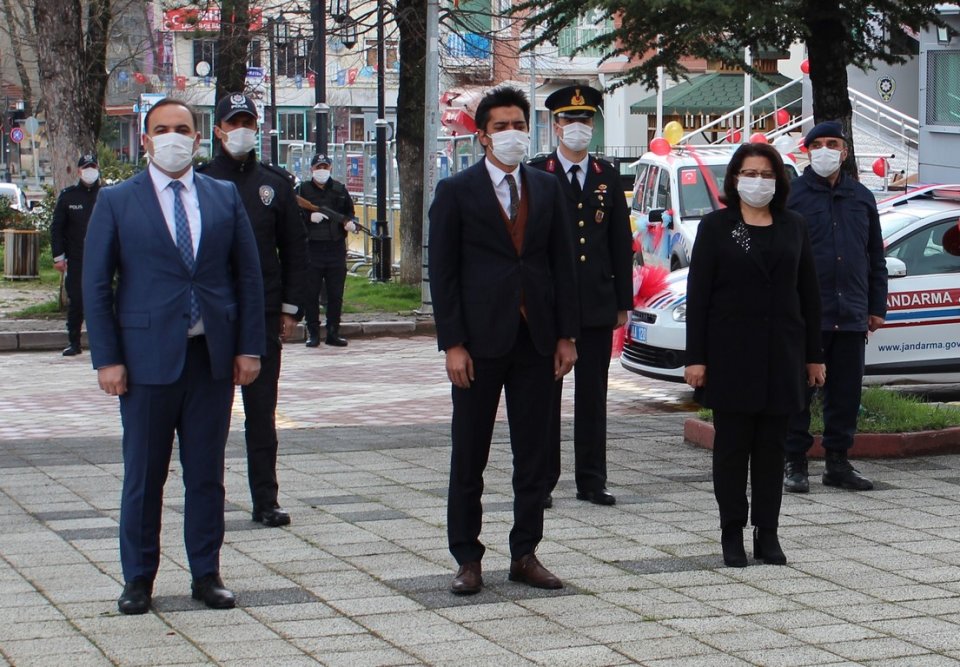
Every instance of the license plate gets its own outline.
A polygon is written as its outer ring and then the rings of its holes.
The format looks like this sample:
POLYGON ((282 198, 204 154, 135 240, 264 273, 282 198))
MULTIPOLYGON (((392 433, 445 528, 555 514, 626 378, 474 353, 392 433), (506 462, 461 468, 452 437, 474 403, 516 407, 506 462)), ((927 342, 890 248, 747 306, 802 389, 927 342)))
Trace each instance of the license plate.
POLYGON ((635 322, 630 325, 630 336, 633 341, 640 342, 646 342, 647 338, 647 328, 641 324, 635 322))

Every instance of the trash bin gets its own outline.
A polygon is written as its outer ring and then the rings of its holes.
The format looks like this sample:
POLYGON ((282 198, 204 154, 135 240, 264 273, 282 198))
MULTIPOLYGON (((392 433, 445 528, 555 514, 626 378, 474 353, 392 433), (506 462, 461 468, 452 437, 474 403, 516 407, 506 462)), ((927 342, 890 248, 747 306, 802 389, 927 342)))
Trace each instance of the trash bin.
POLYGON ((40 232, 35 230, 4 229, 3 233, 4 237, 4 278, 11 279, 39 279, 40 232))

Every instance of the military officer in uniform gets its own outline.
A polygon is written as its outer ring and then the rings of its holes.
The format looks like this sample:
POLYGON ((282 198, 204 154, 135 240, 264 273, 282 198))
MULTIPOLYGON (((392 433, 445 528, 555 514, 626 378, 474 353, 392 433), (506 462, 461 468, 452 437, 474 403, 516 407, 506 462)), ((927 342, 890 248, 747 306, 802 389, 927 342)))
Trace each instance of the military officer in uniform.
POLYGON ((62 354, 66 356, 75 356, 81 353, 81 328, 84 317, 81 286, 82 264, 87 225, 100 189, 100 178, 97 156, 93 154, 84 154, 78 160, 79 182, 62 190, 57 200, 51 225, 51 246, 54 268, 61 273, 65 273, 65 286, 68 298, 67 328, 69 344, 62 354))
POLYGON ((327 156, 317 154, 311 161, 311 181, 299 184, 298 194, 313 206, 301 209, 307 231, 310 266, 309 286, 304 310, 308 335, 306 346, 316 348, 319 344, 319 303, 321 290, 325 289, 326 299, 326 345, 342 347, 349 343, 339 333, 346 276, 346 232, 356 232, 354 203, 345 185, 331 177, 331 159, 327 156))
POLYGON ((239 93, 231 93, 221 99, 216 106, 214 133, 221 143, 221 152, 210 162, 196 169, 199 173, 236 184, 253 229, 258 248, 263 277, 266 331, 266 353, 262 359, 260 374, 255 381, 242 387, 249 480, 253 505, 252 520, 271 527, 290 524, 290 516, 279 506, 276 467, 278 444, 275 418, 281 362, 281 345, 295 330, 306 289, 307 265, 305 234, 293 188, 293 176, 280 167, 258 161, 256 153, 258 121, 257 108, 251 99, 239 93))
MULTIPOLYGON (((579 289, 581 330, 576 342, 578 360, 574 369, 575 386, 574 437, 576 498, 600 505, 614 505, 616 497, 607 490, 606 441, 606 405, 608 376, 614 327, 624 326, 633 303, 632 286, 632 243, 628 209, 618 170, 612 163, 589 156, 588 150, 593 136, 594 116, 602 105, 602 93, 587 86, 571 86, 556 91, 547 98, 544 105, 553 112, 555 134, 561 143, 549 156, 531 161, 529 165, 554 174, 560 181, 573 225, 573 238, 579 289)), ((551 427, 555 456, 552 466, 552 482, 548 485, 545 506, 552 506, 552 491, 560 475, 560 408, 563 378, 557 381, 551 427)))

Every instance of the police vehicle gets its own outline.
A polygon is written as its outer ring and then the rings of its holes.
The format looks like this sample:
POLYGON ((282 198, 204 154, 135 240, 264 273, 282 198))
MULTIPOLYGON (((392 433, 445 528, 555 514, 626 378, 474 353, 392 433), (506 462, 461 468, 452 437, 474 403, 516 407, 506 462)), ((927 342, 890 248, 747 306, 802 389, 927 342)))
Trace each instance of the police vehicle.
MULTIPOLYGON (((886 325, 869 336, 866 351, 866 382, 871 384, 892 383, 960 383, 960 196, 915 197, 879 208, 889 279, 886 325)), ((631 313, 620 365, 628 370, 653 378, 682 382, 685 362, 686 269, 669 274, 665 288, 631 313)))

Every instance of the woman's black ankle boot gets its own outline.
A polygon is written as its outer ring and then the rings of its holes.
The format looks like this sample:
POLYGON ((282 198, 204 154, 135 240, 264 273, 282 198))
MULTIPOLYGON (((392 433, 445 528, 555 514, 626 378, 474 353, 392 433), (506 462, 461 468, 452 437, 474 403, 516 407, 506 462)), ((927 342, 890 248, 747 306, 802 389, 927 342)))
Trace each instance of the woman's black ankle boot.
POLYGON ((785 565, 787 560, 781 548, 779 543, 776 529, 769 529, 754 527, 754 558, 762 561, 767 564, 778 565, 785 565))
POLYGON ((722 529, 721 542, 724 564, 729 567, 746 567, 748 562, 743 543, 743 528, 738 526, 726 527, 722 529))

